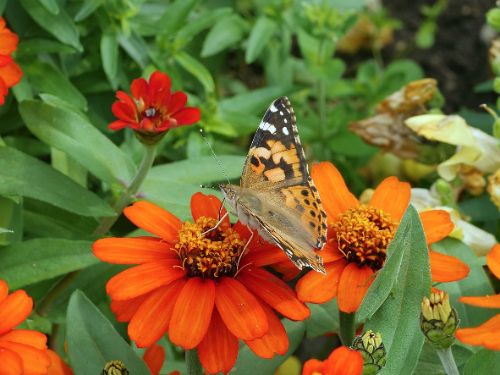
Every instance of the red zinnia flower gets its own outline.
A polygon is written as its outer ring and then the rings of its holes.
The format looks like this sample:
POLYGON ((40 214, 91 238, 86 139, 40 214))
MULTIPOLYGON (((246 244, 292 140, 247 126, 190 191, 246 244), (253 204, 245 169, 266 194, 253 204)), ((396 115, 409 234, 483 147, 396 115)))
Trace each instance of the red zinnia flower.
MULTIPOLYGON (((374 273, 383 266, 386 256, 386 249, 393 237, 410 200, 411 189, 409 184, 400 181, 395 177, 386 178, 377 188, 369 204, 363 206, 349 191, 340 173, 331 163, 323 162, 313 166, 311 175, 321 196, 323 207, 327 214, 329 227, 328 241, 323 250, 318 253, 323 258, 327 272, 326 276, 316 272, 310 272, 300 279, 296 286, 299 299, 305 302, 323 303, 337 296, 340 311, 351 313, 357 310, 374 278, 374 273)), ((457 258, 430 250, 431 269, 433 281, 445 282, 458 280, 468 276, 469 267, 457 258)), ((431 210, 420 214, 428 245, 447 237, 454 227, 448 212, 441 210, 431 210)))
POLYGON ((118 91, 116 95, 119 100, 114 103, 112 107, 112 112, 119 120, 115 121, 108 126, 111 130, 118 130, 127 127, 140 132, 151 133, 161 133, 173 128, 192 124, 200 120, 200 109, 193 107, 185 107, 187 100, 187 95, 180 91, 171 93, 171 81, 168 75, 157 71, 151 75, 148 83, 144 78, 135 79, 131 85, 132 97, 122 91, 118 91))
POLYGON ((17 84, 22 78, 22 71, 10 56, 17 48, 18 38, 16 34, 11 32, 6 26, 5 20, 0 16, 0 105, 4 104, 6 95, 8 94, 8 88, 9 88, 17 84))
POLYGON ((33 303, 32 299, 28 296, 24 290, 18 290, 8 295, 8 285, 2 280, 0 280, 0 368, 2 374, 28 374, 33 375, 46 374, 51 363, 49 355, 47 352, 46 336, 40 332, 15 328, 27 318, 32 311, 33 303))
POLYGON ((302 375, 361 375, 363 372, 363 358, 360 352, 349 348, 345 346, 340 346, 333 351, 325 361, 321 361, 316 359, 311 359, 305 362, 302 372, 302 375))
POLYGON ((297 320, 307 319, 310 313, 309 309, 297 299, 293 290, 284 282, 262 267, 283 260, 287 256, 276 247, 265 243, 256 235, 247 246, 250 233, 246 226, 238 222, 232 226, 227 217, 217 228, 202 234, 216 225, 221 201, 214 196, 197 193, 191 199, 191 209, 194 222, 187 221, 183 223, 169 212, 151 203, 140 201, 125 209, 124 213, 135 225, 159 237, 117 238, 107 238, 96 241, 93 246, 94 254, 103 261, 120 264, 140 264, 116 275, 107 283, 107 291, 112 300, 111 308, 119 321, 129 322, 128 333, 140 348, 154 343, 168 331, 170 341, 186 349, 197 348, 202 365, 208 373, 229 372, 235 363, 238 352, 238 339, 243 340, 258 355, 264 358, 271 358, 276 354, 284 355, 288 347, 288 337, 276 312, 290 319, 297 320))

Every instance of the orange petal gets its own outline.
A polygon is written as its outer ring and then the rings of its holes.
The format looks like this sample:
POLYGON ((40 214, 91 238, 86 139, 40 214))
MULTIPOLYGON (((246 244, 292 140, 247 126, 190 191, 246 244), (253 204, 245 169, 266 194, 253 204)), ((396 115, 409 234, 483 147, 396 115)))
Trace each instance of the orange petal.
POLYGON ((298 281, 296 285, 296 289, 299 300, 305 302, 320 303, 324 303, 332 299, 337 295, 339 282, 342 273, 346 265, 345 260, 341 260, 331 263, 325 264, 326 276, 318 272, 309 272, 298 281))
POLYGON ((169 336, 171 341, 175 344, 187 349, 191 349, 197 346, 201 341, 207 332, 213 312, 216 290, 215 284, 211 279, 204 280, 198 277, 189 278, 180 293, 175 304, 169 326, 169 336))
POLYGON ((332 241, 328 241, 322 250, 315 252, 322 257, 324 263, 334 262, 344 258, 344 256, 338 249, 338 245, 336 241, 330 240, 332 241))
POLYGON ((461 342, 475 346, 484 346, 492 350, 500 350, 500 314, 498 314, 478 327, 458 329, 456 332, 456 336, 461 342))
POLYGON ((272 266, 273 270, 277 272, 280 276, 282 280, 287 282, 288 281, 295 279, 301 272, 301 270, 296 267, 288 258, 286 261, 272 264, 272 266))
POLYGON ((429 251, 432 280, 434 282, 448 282, 460 280, 468 276, 470 270, 467 264, 466 264, 459 259, 453 256, 448 255, 433 251, 429 251))
POLYGON ((295 293, 287 284, 271 273, 261 268, 251 266, 242 270, 238 275, 237 279, 252 293, 260 298, 276 310, 286 317, 293 320, 303 320, 309 317, 310 313, 308 307, 298 300, 295 293))
POLYGON ((22 344, 28 345, 41 350, 47 349, 47 340, 46 336, 42 333, 31 330, 27 330, 17 329, 9 332, 1 336, 0 337, 0 341, 7 341, 22 344))
POLYGON ((165 358, 165 350, 161 345, 154 344, 148 347, 143 356, 143 358, 149 369, 152 375, 158 375, 163 365, 165 358))
POLYGON ((152 292, 149 296, 140 306, 130 321, 128 328, 128 333, 130 338, 135 341, 138 347, 147 347, 154 344, 164 335, 168 328, 175 304, 175 302, 185 282, 184 278, 171 283, 152 292))
POLYGON ((23 366, 22 361, 20 356, 14 352, 10 350, 0 347, 0 363, 2 366, 2 375, 23 375, 23 366))
POLYGON ((37 375, 41 375, 46 374, 48 369, 50 365, 50 359, 47 353, 47 350, 43 350, 37 349, 27 345, 4 341, 0 341, 0 348, 4 348, 14 352, 21 357, 23 365, 24 374, 37 375))
POLYGON ((164 260, 152 263, 148 263, 133 267, 123 271, 110 279, 106 286, 107 292, 113 300, 125 300, 137 297, 153 290, 157 288, 168 284, 184 276, 186 271, 176 266, 180 265, 178 260, 164 260))
POLYGON ((254 353, 262 358, 270 359, 274 357, 275 354, 281 355, 285 355, 288 350, 289 343, 287 334, 280 320, 269 306, 263 303, 262 306, 266 314, 269 325, 269 331, 262 337, 254 340, 244 341, 254 353))
POLYGON ((349 263, 344 269, 341 275, 339 284, 338 295, 338 305, 340 310, 347 313, 351 313, 356 311, 360 305, 369 287, 374 279, 373 272, 368 266, 359 267, 354 263, 349 263))
POLYGON ((500 244, 495 244, 489 252, 486 257, 487 260, 487 264, 491 272, 499 279, 500 279, 500 244))
POLYGON ((338 216, 347 210, 358 206, 359 204, 357 199, 348 189, 342 176, 335 166, 329 162, 321 162, 321 163, 313 165, 311 175, 316 186, 319 192, 323 208, 326 212, 328 216, 328 221, 330 224, 335 222, 338 220, 338 216))
POLYGON ((135 313, 141 305, 149 296, 149 295, 154 292, 150 292, 135 298, 120 301, 112 300, 110 306, 111 311, 115 314, 116 319, 120 322, 126 322, 130 321, 135 313))
POLYGON ((252 340, 263 336, 268 331, 269 327, 266 315, 260 303, 253 294, 246 289, 239 281, 229 277, 222 277, 217 286, 216 293, 215 303, 223 321, 230 331, 236 336, 245 340, 252 340))
POLYGON ((13 61, 12 61, 7 64, 3 66, 0 66, 0 78, 3 80, 7 87, 11 87, 17 84, 21 79, 23 74, 22 71, 18 65, 13 61))
POLYGON ((426 235, 427 243, 433 243, 445 238, 449 235, 454 228, 454 225, 452 221, 448 212, 443 210, 428 210, 420 213, 420 218, 422 222, 423 228, 426 235))
POLYGON ((96 257, 105 262, 117 264, 141 264, 158 260, 171 259, 178 259, 176 252, 172 250, 172 246, 168 243, 152 237, 150 238, 140 237, 142 238, 106 238, 98 240, 93 244, 93 252, 96 257))
POLYGON ((324 368, 325 364, 324 361, 322 361, 315 359, 310 359, 305 362, 302 371, 302 375, 321 375, 325 374, 326 375, 326 373, 324 373, 324 368))
POLYGON ((480 307, 491 308, 500 308, 500 293, 492 296, 487 295, 485 296, 464 296, 459 298, 459 301, 466 304, 480 307))
POLYGON ((7 296, 0 305, 0 334, 7 332, 18 325, 26 319, 31 312, 33 305, 32 299, 28 296, 24 290, 19 290, 7 296))
POLYGON ((361 353, 356 350, 350 349, 342 345, 333 351, 325 362, 325 374, 338 375, 361 375, 363 372, 363 359, 361 353))
POLYGON ((411 195, 411 187, 409 183, 399 181, 397 177, 388 177, 382 181, 376 189, 371 199, 370 204, 372 206, 378 208, 391 215, 393 219, 399 222, 403 216, 405 211, 409 204, 411 195))
POLYGON ((51 362, 51 364, 48 370, 47 375, 73 375, 73 372, 69 366, 61 359, 57 353, 49 349, 47 352, 51 362))
POLYGON ((158 236, 168 242, 174 242, 178 237, 178 233, 182 225, 181 221, 176 217, 162 208, 146 201, 140 201, 124 209, 125 216, 133 223, 139 227, 149 232, 158 236))
POLYGON ((236 361, 238 352, 238 339, 227 328, 223 322, 217 310, 214 310, 208 331, 198 347, 198 353, 201 364, 206 371, 211 374, 222 373, 227 374, 233 367, 236 361))
POLYGON ((5 281, 0 279, 0 304, 3 302, 8 295, 8 286, 6 282, 5 281))
MULTIPOLYGON (((197 192, 192 196, 191 201, 191 212, 194 220, 196 221, 199 217, 203 216, 218 219, 220 211, 220 218, 227 213, 226 209, 223 207, 222 203, 216 196, 212 195, 206 195, 200 192, 197 192)), ((223 222, 227 225, 230 225, 229 216, 226 216, 223 222)))
POLYGON ((268 243, 259 237, 257 241, 261 240, 261 243, 257 245, 254 245, 254 240, 252 240, 252 243, 248 246, 246 254, 242 257, 241 266, 247 264, 251 264, 255 266, 260 266, 271 265, 276 263, 285 262, 290 262, 283 250, 276 246, 268 243))

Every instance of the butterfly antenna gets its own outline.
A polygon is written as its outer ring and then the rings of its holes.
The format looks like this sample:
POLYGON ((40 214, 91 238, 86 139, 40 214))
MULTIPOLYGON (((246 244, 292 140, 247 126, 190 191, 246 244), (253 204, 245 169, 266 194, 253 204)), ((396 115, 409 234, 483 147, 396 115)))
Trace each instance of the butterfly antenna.
POLYGON ((217 156, 212 146, 208 140, 203 130, 204 129, 200 129, 200 133, 203 138, 205 142, 209 148, 215 160, 222 172, 228 183, 229 184, 231 183, 228 177, 228 175, 221 161, 217 156))

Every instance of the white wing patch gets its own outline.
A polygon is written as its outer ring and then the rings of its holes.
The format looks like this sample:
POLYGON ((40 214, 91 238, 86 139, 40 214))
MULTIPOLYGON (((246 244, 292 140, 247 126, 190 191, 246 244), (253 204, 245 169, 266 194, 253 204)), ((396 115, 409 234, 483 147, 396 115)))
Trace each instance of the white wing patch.
POLYGON ((261 122, 259 126, 260 129, 265 131, 269 131, 271 134, 275 134, 276 132, 276 128, 274 125, 267 122, 261 122))

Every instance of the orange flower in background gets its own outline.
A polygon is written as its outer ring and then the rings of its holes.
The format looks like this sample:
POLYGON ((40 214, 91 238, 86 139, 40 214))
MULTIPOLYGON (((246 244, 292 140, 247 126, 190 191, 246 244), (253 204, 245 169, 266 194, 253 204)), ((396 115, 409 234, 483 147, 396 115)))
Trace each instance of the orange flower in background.
POLYGON ((15 328, 27 318, 32 311, 33 303, 32 299, 22 290, 18 290, 8 295, 8 285, 2 280, 0 280, 0 368, 2 374, 46 374, 51 363, 46 344, 47 339, 45 335, 36 331, 15 328))
MULTIPOLYGON (((357 310, 375 277, 375 272, 382 268, 386 258, 386 250, 395 234, 400 221, 409 204, 411 191, 409 183, 399 181, 396 177, 386 178, 376 189, 368 205, 362 205, 354 195, 350 193, 339 171, 330 162, 323 162, 313 166, 311 174, 322 199, 323 207, 327 214, 329 227, 328 241, 323 250, 318 253, 322 256, 327 272, 326 276, 316 272, 310 272, 299 280, 296 287, 299 299, 305 302, 324 303, 337 296, 339 309, 344 312, 351 313, 357 310)), ((446 282, 458 280, 468 276, 469 267, 457 258, 436 252, 430 251, 431 270, 433 281, 446 282)), ((447 237, 454 227, 448 212, 441 210, 430 210, 420 214, 428 245, 447 237)))
POLYGON ((157 344, 154 344, 148 347, 143 356, 143 358, 149 369, 152 375, 158 375, 162 367, 165 360, 165 351, 163 347, 157 344))
POLYGON ((93 246, 94 254, 103 261, 120 264, 139 264, 114 276, 107 284, 107 291, 112 300, 111 308, 119 321, 129 322, 128 331, 130 337, 140 347, 150 346, 168 332, 171 342, 186 349, 197 348, 200 361, 208 373, 229 372, 234 365, 238 352, 238 339, 242 340, 260 357, 271 358, 276 354, 284 355, 288 348, 288 338, 277 313, 293 320, 304 320, 310 315, 309 309, 297 299, 295 292, 284 282, 262 267, 286 260, 286 255, 276 247, 263 242, 256 234, 249 244, 250 232, 245 225, 238 222, 232 226, 227 217, 218 227, 209 231, 217 223, 221 201, 214 196, 198 193, 192 196, 191 205, 193 221, 182 222, 169 212, 151 203, 140 201, 125 209, 124 213, 131 222, 158 237, 118 238, 107 238, 96 241, 93 246))
POLYGON ((363 372, 363 358, 360 352, 349 348, 345 346, 340 346, 333 351, 325 361, 321 361, 316 359, 312 359, 305 362, 302 372, 302 375, 361 375, 363 372))
POLYGON ((116 95, 118 99, 112 106, 112 112, 119 119, 110 124, 109 128, 113 130, 118 130, 127 127, 140 132, 151 133, 161 133, 173 128, 193 124, 200 120, 200 109, 193 107, 185 107, 187 100, 187 95, 180 91, 171 93, 171 81, 168 75, 157 71, 151 75, 148 82, 143 78, 135 79, 131 85, 132 97, 122 91, 118 91, 116 95))
POLYGON ((17 84, 22 78, 22 72, 18 65, 14 61, 10 55, 17 49, 18 39, 17 35, 7 28, 5 21, 1 16, 0 18, 0 105, 3 105, 5 101, 5 97, 8 93, 8 88, 9 88, 17 84))
MULTIPOLYGON (((500 350, 500 314, 498 314, 478 327, 457 329, 456 336, 461 342, 474 346, 483 346, 491 350, 500 350)), ((468 296, 460 297, 459 301, 470 305, 488 308, 500 308, 500 294, 492 296, 468 296)), ((487 255, 487 265, 491 272, 500 280, 500 245, 496 243, 487 255)))
POLYGON ((51 363, 50 367, 48 369, 47 375, 73 375, 73 372, 71 368, 61 359, 57 353, 49 349, 47 352, 49 356, 51 363))

